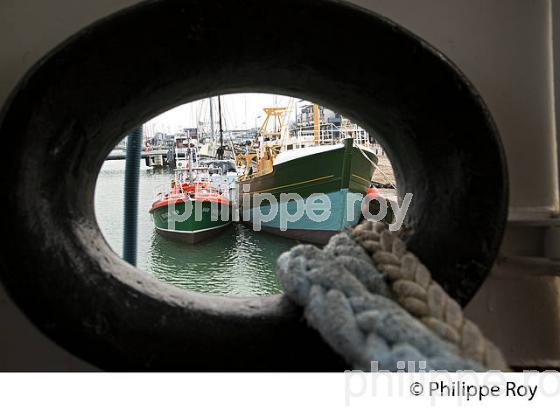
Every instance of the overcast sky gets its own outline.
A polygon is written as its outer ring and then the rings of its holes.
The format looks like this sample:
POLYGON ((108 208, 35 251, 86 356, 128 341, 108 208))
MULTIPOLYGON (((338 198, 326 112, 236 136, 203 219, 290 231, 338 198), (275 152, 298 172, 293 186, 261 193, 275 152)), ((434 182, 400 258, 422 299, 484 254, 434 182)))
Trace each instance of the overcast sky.
MULTIPOLYGON (((263 110, 264 107, 287 106, 290 97, 267 94, 254 94, 232 94, 221 96, 222 102, 222 111, 224 122, 224 129, 243 129, 256 127, 260 127, 265 117, 263 110)), ((185 127, 196 127, 198 121, 204 121, 209 123, 209 99, 199 101, 179 106, 164 113, 148 121, 168 127, 173 131, 185 127)), ((217 112, 218 100, 214 97, 215 122, 218 122, 217 112)))

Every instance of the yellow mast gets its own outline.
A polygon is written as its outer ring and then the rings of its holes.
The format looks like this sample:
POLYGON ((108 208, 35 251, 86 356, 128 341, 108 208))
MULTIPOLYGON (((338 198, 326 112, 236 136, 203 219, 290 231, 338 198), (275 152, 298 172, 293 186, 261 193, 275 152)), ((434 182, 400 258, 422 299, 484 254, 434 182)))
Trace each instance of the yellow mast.
POLYGON ((284 125, 283 117, 288 108, 289 107, 273 107, 269 108, 265 108, 263 109, 267 115, 259 132, 259 135, 263 136, 272 137, 280 137, 282 129, 284 125), (271 131, 268 129, 271 118, 276 118, 276 124, 280 126, 271 131))
POLYGON ((319 145, 320 122, 319 115, 319 106, 316 104, 313 105, 314 119, 314 143, 315 145, 319 145))
POLYGON ((289 112, 289 107, 269 107, 263 109, 267 115, 257 135, 263 138, 262 145, 259 146, 259 151, 252 153, 240 154, 236 157, 238 166, 245 165, 245 174, 240 177, 240 181, 244 181, 253 177, 267 174, 273 172, 273 161, 277 152, 274 148, 278 146, 278 140, 284 137, 287 130, 287 125, 288 119, 286 113, 289 112), (273 130, 268 129, 271 121, 274 117, 276 125, 273 130), (253 161, 256 161, 256 172, 253 172, 253 161), (265 137, 273 138, 269 141, 264 141, 265 137))

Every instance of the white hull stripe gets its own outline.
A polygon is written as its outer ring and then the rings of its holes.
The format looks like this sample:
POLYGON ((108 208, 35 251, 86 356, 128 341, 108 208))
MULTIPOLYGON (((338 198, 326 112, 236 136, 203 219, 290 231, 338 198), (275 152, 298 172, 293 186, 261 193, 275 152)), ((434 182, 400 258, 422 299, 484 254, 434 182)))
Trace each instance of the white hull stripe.
POLYGON ((212 230, 222 228, 232 223, 230 221, 225 224, 209 228, 202 229, 194 231, 185 231, 169 229, 161 228, 156 226, 155 228, 158 230, 168 232, 182 234, 194 234, 198 233, 212 230))

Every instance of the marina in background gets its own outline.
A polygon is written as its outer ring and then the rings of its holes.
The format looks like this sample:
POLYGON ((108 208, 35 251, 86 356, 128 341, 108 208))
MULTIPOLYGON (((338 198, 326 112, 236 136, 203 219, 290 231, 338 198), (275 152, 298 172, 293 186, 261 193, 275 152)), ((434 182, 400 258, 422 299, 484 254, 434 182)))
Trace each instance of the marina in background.
MULTIPOLYGON (((162 280, 181 287, 204 292, 238 295, 277 293, 281 291, 275 275, 275 259, 283 252, 300 242, 325 243, 333 234, 357 223, 361 215, 359 201, 353 219, 349 220, 346 211, 347 196, 352 193, 364 195, 373 189, 392 200, 396 192, 393 172, 388 159, 375 138, 358 125, 333 110, 305 101, 284 97, 284 105, 263 108, 253 127, 248 129, 232 129, 228 127, 220 96, 192 103, 199 107, 196 127, 181 127, 174 132, 158 130, 155 120, 144 124, 143 161, 141 180, 139 247, 139 267, 162 280), (262 225, 263 232, 254 232, 249 221, 246 226, 224 219, 210 220, 212 203, 222 206, 241 205, 240 195, 244 192, 250 195, 267 192, 277 197, 282 193, 297 193, 304 201, 309 195, 319 193, 327 195, 332 205, 331 217, 319 223, 304 218, 289 224, 285 230, 280 229, 278 217, 262 225), (187 207, 198 203, 202 210, 200 221, 194 219, 194 213, 184 221, 170 223, 168 213, 171 202, 175 213, 182 215, 187 207)), ((117 213, 107 202, 114 190, 122 193, 122 175, 124 168, 122 161, 110 161, 124 158, 125 138, 110 154, 99 176, 96 198, 96 210, 102 230, 113 249, 120 249, 121 224, 115 222, 117 213)))

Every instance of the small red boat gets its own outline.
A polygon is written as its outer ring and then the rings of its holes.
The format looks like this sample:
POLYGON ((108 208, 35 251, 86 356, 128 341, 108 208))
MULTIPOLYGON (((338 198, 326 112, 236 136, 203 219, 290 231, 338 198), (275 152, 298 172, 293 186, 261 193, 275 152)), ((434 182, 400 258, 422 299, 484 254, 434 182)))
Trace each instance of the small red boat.
POLYGON ((209 180, 182 181, 181 169, 177 171, 176 177, 171 184, 171 191, 164 193, 159 193, 150 210, 157 232, 163 236, 192 243, 196 243, 211 237, 231 223, 230 210, 230 200, 224 192, 211 184, 209 180))

